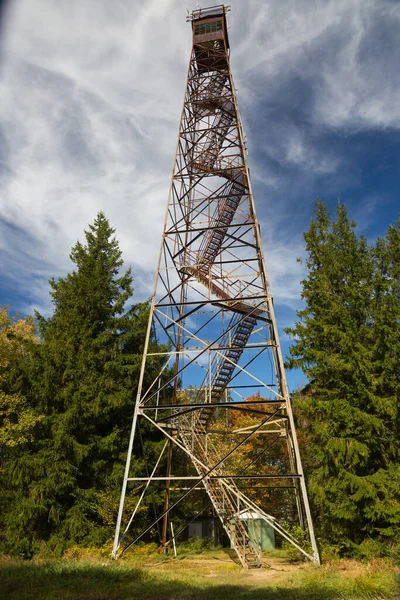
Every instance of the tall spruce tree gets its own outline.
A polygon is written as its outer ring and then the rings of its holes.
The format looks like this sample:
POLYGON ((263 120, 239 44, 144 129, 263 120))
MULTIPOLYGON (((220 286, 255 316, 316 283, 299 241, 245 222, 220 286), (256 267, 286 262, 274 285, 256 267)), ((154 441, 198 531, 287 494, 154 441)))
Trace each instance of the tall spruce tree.
POLYGON ((338 203, 335 221, 331 222, 328 208, 319 200, 309 229, 305 234, 307 275, 302 284, 305 309, 298 311, 299 320, 287 332, 295 340, 290 349, 289 368, 302 368, 310 381, 303 399, 298 401, 300 420, 306 428, 310 488, 321 533, 345 552, 368 552, 368 546, 376 548, 382 542, 394 543, 396 526, 400 524, 399 495, 396 483, 398 444, 398 416, 396 412, 399 393, 399 304, 398 269, 399 247, 398 228, 391 228, 387 240, 378 240, 376 248, 370 249, 365 238, 356 234, 355 223, 349 221, 345 207, 338 203))
POLYGON ((366 509, 366 516, 369 522, 370 537, 364 542, 364 546, 375 547, 370 540, 372 536, 385 543, 385 549, 396 548, 396 553, 400 554, 400 407, 400 219, 390 227, 385 238, 378 238, 373 251, 375 266, 373 303, 371 325, 371 353, 372 389, 375 399, 376 414, 382 420, 382 434, 380 438, 380 465, 370 479, 374 493, 374 500, 366 509))
MULTIPOLYGON (((14 491, 13 501, 4 515, 4 529, 5 545, 8 550, 31 554, 44 542, 61 552, 70 543, 101 543, 110 538, 118 504, 120 489, 148 315, 147 304, 139 304, 126 310, 126 304, 132 293, 132 277, 130 269, 121 274, 123 262, 114 231, 103 213, 99 213, 93 225, 85 232, 86 244, 77 243, 72 250, 70 257, 76 269, 65 277, 50 281, 54 312, 49 319, 37 315, 42 342, 37 347, 27 377, 26 394, 32 405, 42 417, 35 442, 10 454, 5 462, 9 489, 14 491)), ((148 451, 152 452, 152 444, 157 446, 157 440, 147 440, 148 451)), ((144 460, 138 457, 136 467, 140 472, 144 460)))

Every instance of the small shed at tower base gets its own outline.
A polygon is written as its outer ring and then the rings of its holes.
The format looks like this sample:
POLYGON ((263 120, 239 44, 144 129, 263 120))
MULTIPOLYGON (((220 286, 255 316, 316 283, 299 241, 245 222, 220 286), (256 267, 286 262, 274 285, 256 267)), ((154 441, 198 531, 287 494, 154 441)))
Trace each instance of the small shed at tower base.
MULTIPOLYGON (((240 512, 239 517, 244 522, 247 527, 249 534, 254 546, 263 550, 268 550, 275 549, 275 532, 273 528, 260 514, 253 510, 244 510, 240 512)), ((273 516, 269 518, 273 520, 273 516)))

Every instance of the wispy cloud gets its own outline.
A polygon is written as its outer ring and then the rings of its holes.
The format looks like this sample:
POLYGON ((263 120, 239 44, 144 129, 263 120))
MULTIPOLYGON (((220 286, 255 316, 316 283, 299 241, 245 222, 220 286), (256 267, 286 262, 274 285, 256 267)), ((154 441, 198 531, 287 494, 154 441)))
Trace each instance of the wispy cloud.
MULTIPOLYGON (((1 118, 0 141, 0 211, 4 222, 0 229, 3 275, 9 283, 18 270, 31 292, 24 305, 49 310, 46 281, 49 275, 61 275, 69 269, 68 251, 99 210, 104 210, 117 232, 126 262, 134 267, 137 290, 143 298, 150 296, 163 222, 190 49, 190 27, 185 24, 185 7, 177 0, 117 1, 95 0, 59 2, 48 0, 16 0, 9 8, 2 47, 0 102, 1 118)), ((397 2, 368 0, 300 1, 232 0, 231 25, 232 66, 249 139, 250 159, 275 300, 294 306, 298 303, 301 270, 295 259, 301 252, 301 232, 308 216, 318 180, 335 177, 342 187, 353 175, 341 145, 327 143, 327 136, 374 128, 398 128, 400 123, 398 62, 400 47, 396 39, 400 20, 400 6, 397 2)), ((195 8, 197 2, 189 1, 188 9, 195 8)))

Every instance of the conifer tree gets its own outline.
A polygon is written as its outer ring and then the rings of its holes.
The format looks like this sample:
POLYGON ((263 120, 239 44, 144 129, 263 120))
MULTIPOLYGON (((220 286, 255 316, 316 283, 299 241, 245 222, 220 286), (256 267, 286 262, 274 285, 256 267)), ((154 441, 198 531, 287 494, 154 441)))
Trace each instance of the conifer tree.
POLYGON ((377 537, 385 543, 386 551, 391 547, 400 550, 400 424, 399 416, 400 402, 400 219, 396 224, 391 225, 384 240, 379 237, 373 249, 375 264, 373 302, 371 324, 371 353, 372 389, 375 399, 376 414, 382 423, 382 430, 379 440, 379 450, 380 464, 370 479, 374 495, 366 510, 369 538, 364 542, 364 546, 375 547, 369 540, 377 537))
POLYGON ((390 229, 388 240, 379 240, 375 249, 369 247, 365 238, 355 234, 355 223, 349 221, 345 207, 338 203, 335 221, 331 222, 327 207, 318 200, 310 227, 305 234, 307 276, 302 283, 305 308, 298 312, 299 320, 287 331, 294 340, 287 366, 302 368, 310 381, 304 399, 299 402, 300 419, 306 428, 309 474, 310 489, 322 534, 347 552, 364 551, 370 542, 393 541, 396 524, 400 524, 399 497, 393 479, 396 470, 395 459, 398 440, 395 426, 399 387, 399 293, 394 290, 398 256, 398 229, 390 229))
MULTIPOLYGON (((65 277, 50 281, 54 312, 50 319, 37 315, 42 342, 38 347, 29 374, 29 396, 31 405, 43 415, 37 439, 31 448, 23 448, 8 457, 7 469, 10 487, 15 491, 14 501, 5 516, 5 538, 8 549, 30 554, 44 541, 60 552, 70 543, 101 543, 111 536, 118 503, 121 482, 148 315, 147 304, 140 304, 127 309, 126 304, 132 294, 132 277, 130 269, 121 274, 123 262, 114 231, 103 213, 99 213, 95 221, 85 233, 86 244, 77 243, 69 255, 76 268, 65 277)), ((137 469, 142 467, 144 460, 137 458, 137 469)))

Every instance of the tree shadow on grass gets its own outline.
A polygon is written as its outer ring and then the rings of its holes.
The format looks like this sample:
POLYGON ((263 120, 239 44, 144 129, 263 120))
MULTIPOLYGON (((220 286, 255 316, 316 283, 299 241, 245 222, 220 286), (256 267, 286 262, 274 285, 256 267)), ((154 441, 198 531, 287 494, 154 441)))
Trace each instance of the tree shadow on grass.
POLYGON ((154 572, 123 565, 96 565, 88 563, 68 561, 62 561, 57 563, 37 564, 20 564, 0 565, 0 586, 2 598, 6 600, 187 600, 191 599, 202 600, 237 600, 336 600, 344 597, 335 591, 317 583, 311 585, 294 588, 283 583, 266 585, 218 585, 218 578, 211 582, 204 580, 199 582, 188 580, 176 581, 161 572, 154 572))

